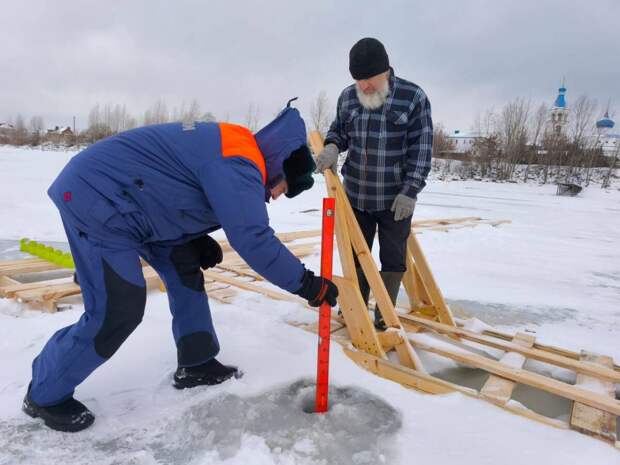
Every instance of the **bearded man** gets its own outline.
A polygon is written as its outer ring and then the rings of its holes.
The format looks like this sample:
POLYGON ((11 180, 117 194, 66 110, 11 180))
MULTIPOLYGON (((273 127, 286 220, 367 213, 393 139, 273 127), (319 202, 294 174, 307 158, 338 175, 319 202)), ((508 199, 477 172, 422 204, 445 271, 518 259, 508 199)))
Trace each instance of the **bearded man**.
MULTIPOLYGON (((391 299, 395 303, 403 274, 406 269, 406 246, 417 196, 424 187, 431 165, 433 133, 430 103, 423 90, 415 84, 395 76, 385 49, 381 42, 373 38, 363 38, 350 49, 349 70, 356 83, 344 89, 338 100, 336 116, 326 136, 324 149, 317 158, 317 171, 322 172, 326 169, 336 170, 339 153, 348 151, 342 170, 346 192, 367 244, 371 248, 377 229, 379 238, 381 275, 391 299)), ((356 260, 357 273, 363 298, 368 302, 369 286, 356 260)), ((375 307, 375 326, 379 329, 386 328, 380 313, 375 307)))

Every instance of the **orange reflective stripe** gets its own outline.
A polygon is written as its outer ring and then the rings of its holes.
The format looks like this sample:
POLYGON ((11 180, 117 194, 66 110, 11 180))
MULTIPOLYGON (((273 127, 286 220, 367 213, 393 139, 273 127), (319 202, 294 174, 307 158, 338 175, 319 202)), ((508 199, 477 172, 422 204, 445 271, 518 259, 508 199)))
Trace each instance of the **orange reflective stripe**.
POLYGON ((227 123, 219 123, 221 138, 222 155, 225 157, 243 157, 255 164, 261 173, 263 184, 266 184, 267 177, 265 161, 263 156, 259 149, 255 139, 251 132, 245 127, 227 123))

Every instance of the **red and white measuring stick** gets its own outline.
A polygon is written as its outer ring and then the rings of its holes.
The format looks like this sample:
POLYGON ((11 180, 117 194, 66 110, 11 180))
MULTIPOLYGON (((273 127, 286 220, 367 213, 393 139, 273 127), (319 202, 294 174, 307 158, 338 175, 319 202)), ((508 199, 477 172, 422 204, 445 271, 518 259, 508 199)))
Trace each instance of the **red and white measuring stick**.
MULTIPOLYGON (((328 409, 329 363, 330 337, 331 306, 326 302, 320 306, 319 317, 319 328, 318 332, 319 336, 317 370, 316 402, 315 413, 325 413, 328 409)), ((322 230, 321 259, 321 277, 332 280, 333 247, 335 208, 335 198, 323 198, 322 230)))

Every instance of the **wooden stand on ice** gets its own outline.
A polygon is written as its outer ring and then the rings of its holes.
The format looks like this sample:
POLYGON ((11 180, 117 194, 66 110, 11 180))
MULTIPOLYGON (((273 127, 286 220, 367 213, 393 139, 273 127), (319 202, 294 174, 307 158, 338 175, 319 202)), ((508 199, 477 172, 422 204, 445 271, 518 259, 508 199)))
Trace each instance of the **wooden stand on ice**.
MULTIPOLYGON (((329 170, 325 172, 328 195, 336 198, 338 207, 336 233, 343 272, 344 276, 336 279, 340 291, 339 302, 349 338, 341 337, 336 340, 343 344, 345 353, 360 366, 377 375, 415 389, 434 394, 458 392, 485 400, 513 413, 556 427, 576 430, 616 444, 615 422, 620 412, 620 403, 615 398, 615 385, 620 382, 620 372, 609 357, 575 357, 574 353, 565 350, 537 344, 533 336, 519 333, 513 336, 490 332, 480 334, 459 328, 443 297, 417 239, 413 233, 409 236, 407 252, 407 271, 402 281, 410 302, 405 314, 397 314, 380 279, 376 266, 362 236, 339 178, 329 170), (468 366, 486 371, 490 376, 480 391, 443 380, 426 373, 416 351, 424 351, 468 366), (547 417, 531 410, 512 400, 513 391, 517 383, 527 385, 573 401, 573 412, 570 422, 547 417), (370 320, 368 309, 361 297, 354 266, 353 252, 362 267, 388 328, 387 332, 377 332, 370 320), (572 385, 522 368, 528 358, 576 371, 578 384, 572 385), (478 350, 480 346, 503 350, 504 354, 499 361, 478 350), (385 354, 396 348, 399 363, 392 362, 385 354), (416 334, 432 331, 434 338, 421 340, 416 334), (597 385, 599 389, 592 390, 591 385, 597 385)), ((323 146, 320 134, 315 132, 310 135, 310 141, 314 154, 320 153, 323 146)), ((472 220, 466 217, 462 223, 472 220)))

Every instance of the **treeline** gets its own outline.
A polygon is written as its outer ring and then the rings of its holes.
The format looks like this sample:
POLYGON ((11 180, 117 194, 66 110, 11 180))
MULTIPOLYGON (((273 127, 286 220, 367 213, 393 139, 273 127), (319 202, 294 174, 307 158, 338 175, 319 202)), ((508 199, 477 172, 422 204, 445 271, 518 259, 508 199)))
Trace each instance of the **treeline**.
MULTIPOLYGON (((203 112, 199 103, 195 98, 188 104, 184 102, 171 110, 162 98, 146 109, 140 117, 136 116, 130 112, 125 104, 97 104, 89 110, 87 127, 81 130, 77 130, 72 126, 62 126, 46 127, 45 122, 42 116, 33 116, 27 125, 25 118, 20 114, 0 126, 0 144, 21 145, 28 145, 35 146, 48 144, 69 146, 89 144, 101 139, 138 126, 180 121, 215 121, 216 117, 210 112, 203 112)), ((251 107, 252 115, 254 118, 257 110, 251 107)))
POLYGON ((587 185, 592 181, 593 170, 603 168, 606 173, 600 184, 607 187, 614 176, 620 153, 620 144, 611 155, 604 156, 601 145, 603 134, 596 129, 596 120, 599 113, 596 101, 582 94, 568 109, 568 123, 561 133, 554 131, 550 121, 550 108, 544 104, 534 107, 529 100, 518 98, 508 103, 498 111, 491 109, 478 116, 472 130, 477 136, 471 147, 466 153, 455 156, 455 145, 450 136, 441 125, 437 125, 434 136, 434 155, 438 158, 457 158, 459 163, 441 165, 446 175, 456 175, 463 179, 482 178, 498 181, 526 181, 535 179, 543 183, 552 182, 566 182, 587 185), (450 173, 451 165, 455 171, 450 173))

